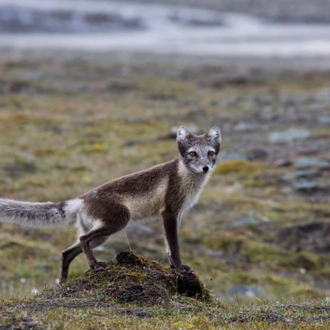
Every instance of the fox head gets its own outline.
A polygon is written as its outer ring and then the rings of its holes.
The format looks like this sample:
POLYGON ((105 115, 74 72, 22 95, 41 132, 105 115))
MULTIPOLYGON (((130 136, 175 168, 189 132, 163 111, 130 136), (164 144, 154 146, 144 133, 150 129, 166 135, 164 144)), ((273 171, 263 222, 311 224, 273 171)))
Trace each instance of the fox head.
POLYGON ((216 127, 211 128, 207 134, 202 135, 198 136, 190 133, 185 127, 181 126, 177 132, 177 139, 179 152, 182 158, 184 163, 188 169, 192 172, 197 173, 207 173, 211 171, 214 167, 216 163, 218 153, 220 152, 221 134, 220 129, 216 127))

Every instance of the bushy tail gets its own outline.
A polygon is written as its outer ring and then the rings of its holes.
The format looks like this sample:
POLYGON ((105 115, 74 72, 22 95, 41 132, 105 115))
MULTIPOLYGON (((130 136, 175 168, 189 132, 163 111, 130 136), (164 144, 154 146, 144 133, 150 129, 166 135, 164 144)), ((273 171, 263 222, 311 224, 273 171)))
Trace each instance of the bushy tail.
POLYGON ((18 201, 9 199, 0 199, 0 222, 12 223, 24 226, 37 227, 43 227, 67 225, 79 211, 83 201, 78 198, 73 200, 57 203, 48 202, 42 203, 38 203, 18 201))

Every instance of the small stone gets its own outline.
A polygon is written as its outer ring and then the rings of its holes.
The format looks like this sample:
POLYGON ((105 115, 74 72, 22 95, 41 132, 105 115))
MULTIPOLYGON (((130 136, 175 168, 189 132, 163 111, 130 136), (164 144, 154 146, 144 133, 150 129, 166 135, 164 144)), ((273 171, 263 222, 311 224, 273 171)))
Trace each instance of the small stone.
POLYGON ((317 119, 318 123, 323 124, 330 124, 330 116, 319 116, 317 119))
POLYGON ((285 188, 281 189, 281 193, 289 195, 290 194, 294 191, 293 190, 291 187, 283 187, 285 188))
POLYGON ((260 84, 264 80, 262 76, 256 72, 250 72, 240 71, 238 72, 234 72, 230 73, 230 72, 215 74, 209 77, 208 79, 201 82, 200 86, 204 87, 223 88, 224 86, 228 86, 232 85, 234 86, 249 85, 260 84))
POLYGON ((240 151, 235 151, 231 152, 221 152, 220 155, 219 159, 223 161, 234 160, 246 160, 248 159, 246 154, 240 151))
POLYGON ((293 184, 294 187, 296 191, 307 193, 317 190, 320 188, 318 185, 315 181, 303 180, 301 181, 295 181, 293 184))
MULTIPOLYGON (((195 124, 193 123, 189 123, 185 125, 184 125, 190 133, 194 134, 198 134, 200 132, 200 128, 195 124)), ((171 135, 175 135, 176 136, 178 128, 180 127, 176 126, 172 126, 171 129, 171 135)))
POLYGON ((295 160, 295 166, 299 169, 303 169, 307 168, 314 167, 321 169, 330 169, 330 161, 325 159, 321 159, 313 157, 300 157, 295 160))
POLYGON ((40 292, 37 288, 33 288, 35 289, 32 289, 31 294, 36 295, 40 294, 40 292))
POLYGON ((306 139, 311 136, 311 134, 309 130, 301 128, 290 128, 290 129, 280 132, 273 132, 269 133, 269 142, 276 144, 281 143, 286 143, 291 142, 295 140, 301 140, 306 139))
POLYGON ((309 180, 314 179, 320 176, 321 174, 320 172, 314 169, 305 169, 307 170, 302 170, 292 171, 285 174, 282 178, 284 181, 288 181, 290 182, 300 180, 309 180))
POLYGON ((241 132, 246 132, 255 130, 257 127, 257 125, 255 124, 242 121, 241 122, 234 126, 234 131, 241 132))
POLYGON ((276 161, 275 161, 274 165, 276 165, 274 166, 278 168, 281 167, 288 167, 292 165, 294 163, 291 160, 287 159, 280 159, 276 161))
POLYGON ((232 224, 234 228, 235 227, 239 227, 250 226, 255 226, 259 225, 260 222, 258 220, 251 218, 245 218, 247 219, 243 219, 236 221, 232 224))
POLYGON ((266 159, 268 155, 268 151, 262 148, 253 148, 255 149, 248 150, 246 153, 247 159, 250 161, 260 160, 264 160, 266 159))

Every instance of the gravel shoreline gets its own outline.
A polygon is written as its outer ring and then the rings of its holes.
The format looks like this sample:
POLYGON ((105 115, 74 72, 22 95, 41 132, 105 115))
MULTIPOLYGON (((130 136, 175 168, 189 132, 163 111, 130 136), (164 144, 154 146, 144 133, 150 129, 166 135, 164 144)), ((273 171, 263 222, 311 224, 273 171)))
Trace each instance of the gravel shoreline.
POLYGON ((147 3, 174 4, 212 9, 227 12, 241 13, 254 15, 272 20, 278 22, 285 22, 324 23, 330 23, 330 0, 315 0, 311 1, 293 0, 278 0, 274 1, 270 0, 241 0, 237 1, 227 0, 205 0, 201 1, 197 0, 140 0, 127 0, 131 2, 147 3))

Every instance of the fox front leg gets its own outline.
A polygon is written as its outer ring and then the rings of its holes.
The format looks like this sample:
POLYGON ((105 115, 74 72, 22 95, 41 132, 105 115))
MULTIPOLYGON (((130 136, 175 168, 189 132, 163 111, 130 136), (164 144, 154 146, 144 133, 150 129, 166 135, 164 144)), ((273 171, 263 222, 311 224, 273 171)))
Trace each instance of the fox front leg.
POLYGON ((166 249, 168 254, 169 262, 171 267, 176 269, 180 273, 192 273, 193 269, 186 265, 182 264, 180 254, 179 244, 178 237, 178 231, 179 227, 180 219, 179 215, 177 215, 167 210, 162 213, 164 225, 165 233, 166 249))

